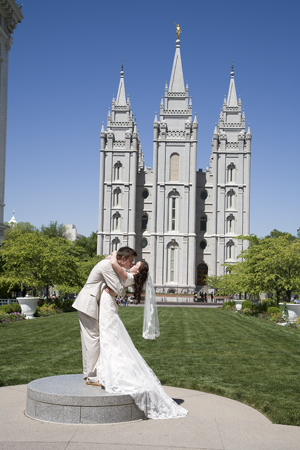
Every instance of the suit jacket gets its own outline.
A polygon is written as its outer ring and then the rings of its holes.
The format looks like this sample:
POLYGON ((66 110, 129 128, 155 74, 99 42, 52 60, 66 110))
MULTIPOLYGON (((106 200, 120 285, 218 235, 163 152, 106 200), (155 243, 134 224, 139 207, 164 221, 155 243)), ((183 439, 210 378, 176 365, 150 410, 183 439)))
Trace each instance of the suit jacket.
POLYGON ((124 296, 125 290, 120 281, 109 260, 102 260, 93 268, 85 285, 79 293, 73 304, 74 308, 97 320, 99 319, 99 304, 102 293, 106 285, 112 289, 117 295, 124 296))

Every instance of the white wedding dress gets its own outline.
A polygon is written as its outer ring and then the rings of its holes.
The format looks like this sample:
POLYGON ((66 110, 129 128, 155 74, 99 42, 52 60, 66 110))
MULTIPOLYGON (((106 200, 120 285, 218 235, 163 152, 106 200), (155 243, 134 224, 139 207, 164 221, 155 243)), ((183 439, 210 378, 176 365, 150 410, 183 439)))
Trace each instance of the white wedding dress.
POLYGON ((162 387, 160 382, 154 373, 136 349, 131 339, 118 314, 118 307, 114 298, 104 291, 101 297, 100 306, 100 348, 101 348, 97 371, 100 383, 104 386, 106 391, 110 393, 129 394, 133 399, 140 410, 142 410, 147 418, 156 419, 160 419, 177 418, 186 416, 188 411, 180 406, 171 398, 167 395, 162 387))

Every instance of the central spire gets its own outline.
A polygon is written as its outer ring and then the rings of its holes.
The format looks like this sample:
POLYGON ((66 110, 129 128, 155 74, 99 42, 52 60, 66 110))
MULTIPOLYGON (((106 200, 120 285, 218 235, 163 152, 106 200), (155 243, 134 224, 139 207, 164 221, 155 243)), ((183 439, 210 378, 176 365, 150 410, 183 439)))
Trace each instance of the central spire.
POLYGON ((182 67, 180 48, 180 39, 176 39, 176 47, 172 70, 169 87, 169 92, 185 92, 184 81, 182 67))
POLYGON ((120 75, 120 80, 117 97, 116 101, 116 105, 121 106, 126 106, 126 96, 125 91, 124 76, 123 65, 123 61, 122 63, 120 75))
POLYGON ((228 94, 227 101, 227 106, 234 107, 238 106, 237 99, 235 84, 234 77, 233 63, 232 65, 231 72, 231 76, 228 94))

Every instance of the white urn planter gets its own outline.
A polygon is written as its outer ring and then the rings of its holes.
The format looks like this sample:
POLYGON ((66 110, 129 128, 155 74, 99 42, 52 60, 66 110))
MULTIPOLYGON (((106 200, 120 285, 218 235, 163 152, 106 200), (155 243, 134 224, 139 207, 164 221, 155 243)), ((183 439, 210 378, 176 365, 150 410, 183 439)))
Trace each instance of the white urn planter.
POLYGON ((37 307, 37 302, 39 301, 39 297, 17 297, 17 299, 21 307, 22 312, 26 317, 26 319, 33 319, 36 317, 33 317, 37 307))
POLYGON ((233 300, 235 304, 236 308, 236 310, 241 310, 242 307, 242 303, 246 300, 244 299, 240 299, 236 300, 233 300))
MULTIPOLYGON (((289 322, 295 322, 299 316, 300 314, 300 304, 291 304, 287 303, 287 307, 289 316, 289 319, 288 317, 289 322)), ((282 313, 284 310, 284 305, 283 303, 279 303, 280 306, 282 310, 282 313)))

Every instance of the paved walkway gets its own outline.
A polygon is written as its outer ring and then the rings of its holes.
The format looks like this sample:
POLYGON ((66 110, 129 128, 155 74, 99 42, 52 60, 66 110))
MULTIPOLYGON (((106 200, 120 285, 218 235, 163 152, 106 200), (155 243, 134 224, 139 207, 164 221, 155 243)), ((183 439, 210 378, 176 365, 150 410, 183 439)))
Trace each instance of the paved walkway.
POLYGON ((238 402, 214 395, 180 388, 165 387, 166 392, 174 398, 183 400, 182 406, 188 409, 189 413, 186 418, 166 420, 148 420, 126 423, 106 425, 66 425, 43 422, 31 419, 25 416, 26 396, 27 385, 0 387, 0 450, 165 450, 169 449, 178 450, 202 449, 207 450, 300 450, 300 427, 274 425, 265 417, 255 410, 238 402))

